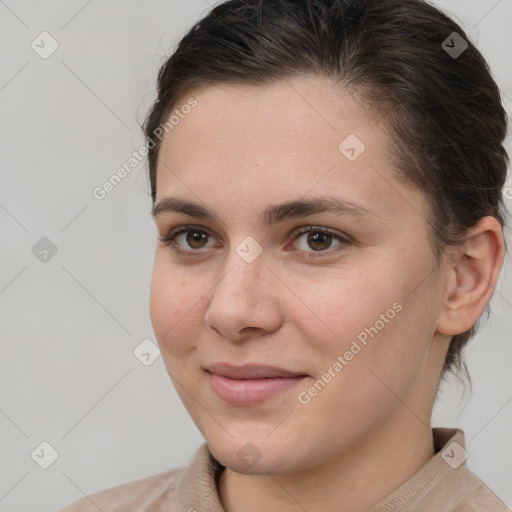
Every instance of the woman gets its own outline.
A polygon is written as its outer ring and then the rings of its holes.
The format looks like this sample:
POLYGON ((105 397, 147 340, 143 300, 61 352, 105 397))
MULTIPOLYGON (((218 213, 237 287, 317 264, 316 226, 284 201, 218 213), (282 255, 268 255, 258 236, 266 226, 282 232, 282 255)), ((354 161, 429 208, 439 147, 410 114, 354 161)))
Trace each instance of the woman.
POLYGON ((423 0, 233 0, 218 5, 185 36, 158 75, 158 97, 145 122, 153 208, 159 236, 154 263, 150 309, 153 326, 167 370, 183 402, 205 439, 190 465, 98 493, 70 505, 65 511, 97 510, 258 512, 267 510, 352 511, 415 510, 419 511, 508 510, 495 494, 467 468, 462 430, 431 427, 430 416, 440 380, 449 370, 462 370, 461 349, 470 338, 495 289, 504 257, 502 190, 509 160, 503 145, 508 121, 486 63, 459 25, 423 0))

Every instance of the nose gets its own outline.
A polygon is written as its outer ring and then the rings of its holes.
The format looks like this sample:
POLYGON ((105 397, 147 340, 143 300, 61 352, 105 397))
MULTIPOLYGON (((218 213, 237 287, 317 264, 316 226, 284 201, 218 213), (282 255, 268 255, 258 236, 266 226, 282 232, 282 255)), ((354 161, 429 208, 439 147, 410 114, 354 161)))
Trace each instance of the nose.
POLYGON ((268 264, 263 253, 251 262, 238 254, 234 248, 224 265, 217 281, 213 288, 205 315, 204 321, 206 326, 225 338, 238 341, 249 336, 262 336, 278 329, 282 323, 283 313, 281 309, 281 302, 278 298, 283 296, 284 290, 280 280, 276 278, 275 271, 268 264))

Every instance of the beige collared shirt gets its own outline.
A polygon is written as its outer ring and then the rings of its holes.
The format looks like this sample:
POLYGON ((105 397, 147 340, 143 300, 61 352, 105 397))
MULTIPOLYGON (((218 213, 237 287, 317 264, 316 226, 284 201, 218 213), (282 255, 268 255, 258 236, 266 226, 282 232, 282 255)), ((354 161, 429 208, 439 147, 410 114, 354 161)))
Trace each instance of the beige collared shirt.
MULTIPOLYGON (((433 432, 436 455, 406 482, 368 512, 410 511, 425 512, 510 512, 510 510, 490 489, 467 468, 464 433, 460 429, 433 428, 433 432)), ((216 482, 224 467, 210 454, 206 442, 198 448, 189 465, 109 489, 104 490, 83 498, 61 510, 60 512, 162 512, 224 512, 219 500, 216 482)))

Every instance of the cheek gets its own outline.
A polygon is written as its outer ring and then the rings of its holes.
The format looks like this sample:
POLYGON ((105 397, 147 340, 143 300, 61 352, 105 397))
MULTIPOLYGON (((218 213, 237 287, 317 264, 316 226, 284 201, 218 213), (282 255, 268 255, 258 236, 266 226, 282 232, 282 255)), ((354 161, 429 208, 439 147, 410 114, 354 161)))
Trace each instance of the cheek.
MULTIPOLYGON (((338 361, 336 382, 371 379, 368 369, 383 373, 389 379, 401 378, 395 368, 406 367, 412 370, 420 364, 428 345, 427 340, 429 318, 425 313, 426 294, 416 290, 413 294, 407 295, 417 281, 403 272, 405 262, 395 258, 381 258, 378 265, 368 264, 356 271, 339 270, 329 281, 329 286, 315 286, 306 282, 296 294, 305 297, 308 308, 295 312, 294 323, 301 326, 301 337, 308 342, 308 348, 317 361, 315 368, 318 378, 338 361)), ((399 374, 407 380, 406 371, 399 374)))
POLYGON ((362 275, 346 276, 336 281, 328 287, 327 293, 309 294, 308 304, 329 329, 317 320, 310 322, 311 315, 299 317, 299 311, 295 320, 302 328, 301 337, 306 340, 315 372, 313 381, 306 388, 302 389, 301 404, 308 402, 302 410, 311 416, 327 414, 332 420, 327 428, 333 437, 340 436, 340 429, 347 433, 361 428, 361 424, 370 423, 394 408, 398 402, 390 388, 401 396, 407 391, 423 358, 422 351, 426 345, 417 339, 417 347, 410 347, 410 339, 419 328, 415 306, 411 306, 404 298, 402 282, 392 278, 392 273, 383 274, 382 269, 377 273, 366 272, 362 275))
POLYGON ((297 315, 297 320, 308 332, 306 339, 314 340, 316 350, 330 354, 337 354, 349 349, 352 341, 358 338, 362 344, 369 335, 368 330, 376 325, 378 332, 387 331, 390 324, 394 322, 403 296, 399 282, 394 281, 387 270, 383 272, 382 265, 377 268, 368 267, 363 270, 339 271, 337 276, 332 277, 325 286, 315 288, 308 282, 298 294, 306 298, 306 303, 309 307, 307 314, 297 315), (312 317, 316 322, 311 322, 312 317))
POLYGON ((202 305, 201 297, 205 291, 194 285, 195 280, 184 280, 175 269, 166 268, 164 264, 156 261, 153 272, 150 295, 150 316, 154 332, 164 356, 168 354, 174 357, 178 356, 189 349, 189 345, 197 338, 197 330, 201 324, 198 319, 202 305))
POLYGON ((322 330, 323 335, 315 334, 311 328, 305 336, 314 342, 314 351, 321 355, 322 367, 318 366, 319 377, 338 361, 338 365, 331 372, 337 373, 329 392, 324 394, 324 400, 332 399, 344 402, 348 409, 366 404, 363 409, 370 413, 371 409, 384 407, 384 403, 395 400, 386 385, 401 396, 406 394, 410 386, 418 376, 427 357, 432 335, 432 315, 430 311, 433 291, 428 279, 423 279, 429 268, 425 262, 397 258, 379 261, 379 266, 366 266, 364 272, 348 274, 333 282, 328 291, 328 301, 323 295, 315 294, 319 311, 324 311, 322 316, 331 331, 322 330), (347 389, 352 389, 351 396, 346 396, 342 392, 347 389))

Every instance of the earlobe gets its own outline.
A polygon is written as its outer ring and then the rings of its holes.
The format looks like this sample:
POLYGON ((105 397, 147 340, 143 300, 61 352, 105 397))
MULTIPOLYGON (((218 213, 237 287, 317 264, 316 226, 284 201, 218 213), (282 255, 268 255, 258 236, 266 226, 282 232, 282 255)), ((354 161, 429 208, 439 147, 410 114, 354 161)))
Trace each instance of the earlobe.
POLYGON ((505 250, 502 227, 496 218, 488 216, 483 218, 469 231, 469 235, 465 244, 457 249, 457 256, 448 270, 449 274, 447 281, 446 292, 436 329, 439 334, 454 335, 462 333, 470 329, 476 322, 483 312, 494 291, 504 259, 505 250))

